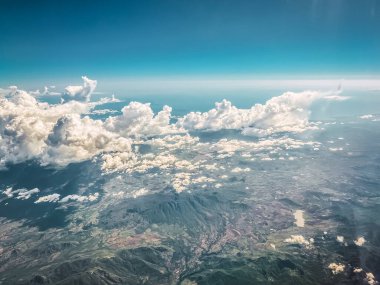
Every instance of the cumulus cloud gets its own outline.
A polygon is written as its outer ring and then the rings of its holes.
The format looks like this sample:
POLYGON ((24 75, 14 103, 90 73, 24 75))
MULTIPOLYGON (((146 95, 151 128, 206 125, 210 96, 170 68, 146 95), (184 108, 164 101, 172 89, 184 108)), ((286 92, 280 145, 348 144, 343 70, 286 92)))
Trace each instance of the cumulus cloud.
POLYGON ((339 273, 344 272, 345 268, 345 265, 340 263, 330 263, 328 267, 332 272, 334 275, 339 273))
POLYGON ((310 240, 305 239, 304 236, 300 235, 291 235, 291 237, 284 240, 287 243, 295 244, 304 245, 307 247, 309 247, 312 243, 313 245, 314 240, 312 239, 308 239, 310 240))
POLYGON ((187 161, 182 162, 175 156, 166 152, 157 154, 149 153, 145 155, 136 155, 129 152, 123 152, 121 153, 114 153, 106 154, 102 156, 103 162, 102 169, 108 172, 119 171, 123 171, 129 173, 136 172, 143 173, 151 169, 156 168, 163 170, 176 167, 179 168, 188 166, 187 161))
POLYGON ((344 241, 344 237, 342 236, 337 236, 336 239, 339 243, 343 243, 344 241))
POLYGON ((0 167, 9 162, 16 163, 35 158, 41 155, 46 147, 46 142, 49 135, 58 119, 66 114, 80 114, 87 111, 90 107, 85 104, 73 101, 65 104, 53 105, 39 102, 32 96, 26 92, 18 89, 15 94, 13 94, 8 98, 0 98, 0 167))
POLYGON ((341 151, 345 150, 341 147, 332 147, 328 148, 330 150, 328 151, 334 152, 341 151))
POLYGON ((12 187, 10 187, 3 191, 3 194, 7 196, 7 198, 13 198, 13 197, 20 200, 26 200, 30 198, 33 195, 40 192, 41 191, 37 188, 34 188, 29 190, 24 188, 20 189, 13 190, 12 187))
POLYGON ((359 246, 363 246, 366 241, 364 237, 359 237, 355 240, 354 241, 355 245, 359 246))
POLYGON ((88 113, 91 109, 104 101, 91 103, 72 101, 61 104, 52 104, 38 102, 34 97, 24 91, 17 89, 0 98, 0 167, 4 167, 8 163, 18 163, 32 159, 37 159, 43 164, 63 165, 89 159, 102 152, 113 151, 130 151, 130 140, 121 136, 117 133, 106 130, 102 121, 98 120, 93 120, 82 115, 88 113))
POLYGON ((207 143, 201 143, 196 146, 200 151, 215 152, 219 154, 225 154, 239 152, 244 152, 245 154, 253 152, 269 151, 274 153, 283 150, 287 150, 298 149, 304 147, 308 147, 312 148, 316 147, 320 145, 320 143, 311 141, 303 141, 284 137, 286 138, 280 138, 262 139, 258 141, 248 141, 232 139, 220 139, 217 143, 213 144, 207 143))
POLYGON ((170 124, 171 114, 172 109, 168 106, 164 106, 162 111, 160 111, 156 116, 148 103, 131 102, 122 109, 122 116, 110 117, 105 121, 105 126, 108 130, 119 133, 124 136, 131 136, 135 137, 146 136, 150 136, 173 133, 178 133, 180 130, 175 126, 170 124))
MULTIPOLYGON (((209 173, 220 170, 225 170, 225 166, 223 162, 225 157, 233 156, 237 153, 244 153, 246 157, 250 158, 252 153, 270 152, 275 153, 286 152, 293 149, 306 148, 313 148, 320 143, 309 141, 302 141, 289 138, 284 138, 262 139, 258 141, 250 141, 222 139, 215 142, 200 142, 198 138, 187 135, 169 135, 162 138, 156 138, 149 140, 138 141, 138 143, 149 146, 151 151, 146 154, 142 154, 137 151, 133 152, 112 152, 101 154, 102 164, 102 170, 107 173, 115 172, 140 173, 144 173, 151 169, 168 170, 174 170, 190 172, 194 172, 203 170, 209 173), (212 162, 208 162, 204 156, 217 159, 212 162), (193 157, 191 160, 181 158, 183 155, 193 157), (177 156, 179 151, 182 156, 177 156)), ((238 174, 251 171, 250 167, 231 166, 231 173, 238 174)))
MULTIPOLYGON (((179 193, 188 190, 189 186, 195 184, 202 184, 201 187, 204 188, 208 186, 206 185, 213 185, 213 183, 217 181, 216 180, 212 178, 204 176, 202 176, 194 177, 194 173, 189 173, 181 172, 175 174, 171 181, 173 187, 175 191, 179 193)), ((213 187, 218 188, 222 187, 222 183, 215 183, 213 187)))
POLYGON ((205 113, 195 112, 191 112, 178 120, 177 125, 188 130, 202 130, 217 131, 223 129, 241 129, 243 134, 248 135, 263 136, 278 132, 301 132, 314 127, 309 124, 308 119, 310 111, 307 109, 314 101, 324 98, 331 100, 338 98, 339 92, 333 93, 323 93, 315 91, 306 91, 298 93, 292 92, 287 92, 277 97, 273 97, 264 104, 257 104, 248 109, 239 109, 226 100, 215 104, 215 108, 205 113))
POLYGON ((79 101, 89 101, 91 95, 94 91, 97 85, 97 81, 96 80, 92 80, 85 76, 82 76, 83 81, 83 85, 81 86, 67 86, 63 95, 62 98, 66 101, 74 100, 79 101))
POLYGON ((221 158, 237 151, 245 152, 244 157, 249 157, 252 151, 270 150, 276 152, 282 149, 295 149, 309 144, 317 147, 316 143, 298 141, 287 138, 280 140, 261 140, 257 142, 245 142, 237 140, 221 140, 217 143, 200 143, 198 138, 190 136, 186 131, 204 130, 241 129, 244 134, 264 135, 284 131, 301 131, 315 127, 308 122, 308 107, 313 101, 331 95, 313 91, 307 91, 299 93, 288 92, 271 99, 264 104, 256 104, 250 109, 238 109, 226 100, 216 104, 215 108, 205 113, 190 113, 178 119, 177 123, 172 123, 171 107, 165 106, 156 115, 148 103, 131 102, 121 110, 122 114, 118 116, 110 116, 105 121, 92 119, 84 115, 90 114, 94 107, 104 103, 116 101, 114 97, 110 99, 103 99, 98 102, 87 102, 96 86, 96 81, 83 76, 84 86, 68 86, 65 93, 66 101, 61 104, 50 104, 40 102, 30 94, 15 87, 8 88, 5 95, 0 97, 0 168, 10 163, 19 163, 33 158, 43 165, 65 166, 70 163, 84 161, 101 154, 104 170, 109 171, 123 169, 128 172, 135 171, 142 172, 155 167, 165 169, 173 166, 186 170, 200 166, 177 158, 170 152, 192 146, 197 152, 217 153, 221 158), (131 149, 131 144, 147 144, 163 150, 160 155, 141 155, 131 149))
POLYGON ((7 196, 9 198, 13 197, 12 188, 13 187, 10 187, 6 188, 3 192, 3 194, 7 196))
POLYGON ((46 148, 42 155, 42 162, 46 164, 52 164, 65 165, 72 162, 76 162, 90 159, 94 156, 102 152, 119 151, 131 151, 131 145, 130 140, 120 137, 113 133, 108 131, 103 128, 103 122, 97 120, 93 120, 88 117, 81 118, 78 114, 72 114, 61 117, 54 126, 46 141, 46 148))
POLYGON ((147 189, 143 188, 136 190, 131 193, 133 198, 135 198, 146 195, 149 191, 147 189))
POLYGON ((163 137, 155 138, 154 138, 149 141, 149 145, 156 147, 161 150, 171 150, 182 149, 186 149, 195 145, 199 143, 199 138, 188 134, 185 134, 181 135, 168 135, 163 137))
POLYGON ((365 120, 369 120, 373 122, 377 122, 380 121, 380 116, 377 114, 368 114, 360 116, 359 117, 359 118, 365 120))
POLYGON ((34 202, 35 204, 42 203, 50 202, 50 203, 54 202, 58 202, 59 198, 60 198, 60 194, 56 193, 52 194, 40 197, 34 202))
POLYGON ((99 193, 96 192, 96 193, 88 195, 89 196, 83 195, 79 195, 75 194, 66 196, 59 201, 61 203, 65 203, 70 201, 87 202, 91 202, 96 201, 99 197, 99 193))
POLYGON ((373 285, 378 283, 375 279, 375 277, 373 273, 369 272, 367 272, 366 275, 365 281, 366 280, 368 284, 373 285))
POLYGON ((371 285, 378 284, 378 281, 376 281, 374 274, 370 272, 363 272, 365 271, 361 268, 354 268, 353 271, 353 273, 360 274, 364 273, 364 280, 366 283, 371 285))
POLYGON ((187 186, 191 184, 191 175, 188 173, 177 173, 172 180, 172 185, 176 192, 180 193, 181 192, 185 190, 186 190, 187 186))
POLYGON ((343 96, 336 94, 332 95, 328 95, 324 97, 324 99, 334 101, 345 101, 351 98, 347 96, 343 96))
POLYGON ((358 118, 362 119, 372 119, 374 116, 371 114, 366 114, 368 115, 363 115, 358 118))
POLYGON ((16 190, 15 192, 19 193, 17 194, 19 195, 15 198, 18 199, 25 200, 30 198, 33 194, 39 193, 41 191, 37 188, 33 188, 35 189, 28 190, 24 189, 16 190))
POLYGON ((252 169, 248 168, 244 168, 236 167, 232 169, 231 172, 233 173, 248 172, 252 169))

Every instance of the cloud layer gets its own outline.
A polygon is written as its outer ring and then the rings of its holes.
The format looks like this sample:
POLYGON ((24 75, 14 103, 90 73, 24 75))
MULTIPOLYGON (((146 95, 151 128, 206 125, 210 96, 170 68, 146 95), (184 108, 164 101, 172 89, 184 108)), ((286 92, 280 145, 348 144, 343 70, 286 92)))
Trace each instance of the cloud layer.
MULTIPOLYGON (((162 110, 155 115, 149 104, 131 102, 123 108, 121 116, 111 116, 104 120, 95 120, 87 116, 94 107, 116 99, 103 99, 97 102, 89 102, 91 94, 95 90, 97 82, 83 76, 84 86, 68 86, 63 96, 65 100, 60 104, 51 104, 39 102, 34 96, 16 87, 9 88, 5 94, 3 89, 0 99, 0 168, 10 163, 18 163, 32 159, 39 161, 42 165, 51 165, 64 166, 70 163, 88 160, 100 154, 104 155, 105 169, 116 168, 117 164, 128 168, 126 164, 143 167, 144 163, 136 162, 140 157, 136 156, 131 146, 149 140, 153 137, 185 133, 195 131, 217 131, 225 129, 241 130, 243 135, 265 136, 280 132, 301 132, 315 127, 308 122, 309 106, 318 99, 329 99, 339 97, 339 93, 322 93, 315 91, 306 91, 298 93, 288 92, 269 100, 264 104, 257 104, 248 109, 239 109, 226 100, 215 104, 215 108, 204 113, 192 112, 178 119, 176 123, 171 123, 172 118, 170 106, 164 106, 162 110)), ((182 141, 161 141, 161 143, 173 145, 182 141)), ((158 162, 151 162, 152 166, 158 162)), ((155 143, 160 143, 156 138, 155 143)), ((164 159, 170 159, 169 155, 164 159)))

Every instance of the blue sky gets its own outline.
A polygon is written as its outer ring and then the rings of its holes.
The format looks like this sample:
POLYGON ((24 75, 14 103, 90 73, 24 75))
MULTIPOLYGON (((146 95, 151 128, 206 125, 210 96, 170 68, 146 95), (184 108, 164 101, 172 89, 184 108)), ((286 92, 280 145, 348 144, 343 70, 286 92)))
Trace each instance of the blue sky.
POLYGON ((63 80, 77 78, 84 74, 94 78, 110 79, 126 77, 221 76, 225 75, 238 77, 250 75, 269 78, 275 77, 320 76, 377 76, 380 72, 380 1, 372 0, 353 1, 347 0, 301 0, 287 1, 283 0, 243 1, 172 0, 106 1, 40 1, 0 0, 0 84, 28 82, 38 80, 63 80))

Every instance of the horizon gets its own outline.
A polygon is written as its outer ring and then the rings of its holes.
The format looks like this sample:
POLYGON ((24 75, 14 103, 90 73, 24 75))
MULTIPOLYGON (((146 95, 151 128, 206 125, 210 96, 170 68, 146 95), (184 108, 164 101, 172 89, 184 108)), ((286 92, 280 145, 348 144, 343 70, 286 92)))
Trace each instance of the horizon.
MULTIPOLYGON (((276 90, 289 91, 313 89, 318 90, 329 90, 342 89, 342 91, 380 91, 380 78, 374 77, 362 78, 358 77, 350 78, 339 77, 326 79, 319 78, 305 79, 293 79, 266 78, 256 79, 256 77, 248 77, 244 78, 236 77, 181 77, 129 77, 110 79, 89 77, 98 81, 97 91, 93 94, 108 94, 120 92, 150 92, 154 91, 159 93, 164 91, 168 93, 181 92, 222 91, 242 90, 246 91, 263 90, 276 90)), ((62 93, 66 86, 82 84, 81 77, 73 80, 64 80, 52 81, 32 82, 21 84, 13 82, 4 86, 0 85, 0 90, 15 86, 22 90, 32 92, 40 89, 41 93, 46 86, 49 90, 62 93)))

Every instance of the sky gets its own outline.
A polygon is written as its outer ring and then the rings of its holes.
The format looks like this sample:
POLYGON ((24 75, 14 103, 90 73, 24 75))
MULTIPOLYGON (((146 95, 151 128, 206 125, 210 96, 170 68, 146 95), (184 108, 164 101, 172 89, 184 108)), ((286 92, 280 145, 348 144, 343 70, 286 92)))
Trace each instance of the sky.
POLYGON ((95 79, 114 80, 125 78, 183 78, 209 78, 226 76, 236 78, 290 78, 305 77, 310 78, 355 77, 366 78, 380 75, 380 1, 374 0, 353 1, 349 0, 264 0, 230 0, 190 0, 88 1, 52 1, 0 0, 0 84, 25 84, 36 81, 65 81, 85 75, 95 79))

